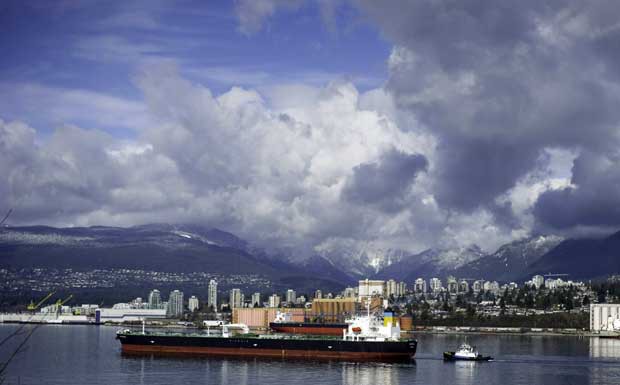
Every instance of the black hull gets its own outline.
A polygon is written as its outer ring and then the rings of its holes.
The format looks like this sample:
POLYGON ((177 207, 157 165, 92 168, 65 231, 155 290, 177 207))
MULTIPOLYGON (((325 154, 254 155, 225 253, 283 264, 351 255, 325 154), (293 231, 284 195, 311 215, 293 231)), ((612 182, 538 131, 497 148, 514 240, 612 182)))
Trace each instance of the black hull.
POLYGON ((122 345, 123 354, 193 355, 191 356, 212 355, 258 357, 270 357, 316 359, 391 361, 405 361, 413 358, 417 348, 417 340, 400 341, 372 342, 366 341, 344 341, 340 339, 299 339, 247 337, 239 336, 227 338, 223 337, 187 336, 156 334, 143 334, 119 333, 117 337, 122 345))

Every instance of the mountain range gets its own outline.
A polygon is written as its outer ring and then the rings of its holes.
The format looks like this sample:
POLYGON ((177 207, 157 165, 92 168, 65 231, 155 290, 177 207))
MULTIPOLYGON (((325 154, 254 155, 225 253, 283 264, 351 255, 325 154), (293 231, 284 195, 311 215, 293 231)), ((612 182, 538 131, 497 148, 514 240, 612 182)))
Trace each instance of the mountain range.
POLYGON ((508 243, 489 255, 476 246, 440 250, 429 249, 419 253, 408 253, 404 250, 354 246, 320 250, 311 258, 301 261, 292 261, 282 255, 276 256, 270 255, 231 233, 218 229, 196 224, 151 224, 124 228, 98 226, 90 227, 58 228, 42 226, 0 228, 0 267, 23 268, 41 267, 82 269, 123 268, 173 272, 205 272, 225 274, 259 274, 280 285, 306 289, 321 288, 336 290, 355 283, 357 279, 369 278, 402 280, 411 284, 418 277, 424 278, 453 276, 467 278, 507 281, 523 281, 538 273, 565 273, 572 279, 598 278, 620 272, 620 232, 604 238, 564 239, 559 237, 538 235, 508 243))

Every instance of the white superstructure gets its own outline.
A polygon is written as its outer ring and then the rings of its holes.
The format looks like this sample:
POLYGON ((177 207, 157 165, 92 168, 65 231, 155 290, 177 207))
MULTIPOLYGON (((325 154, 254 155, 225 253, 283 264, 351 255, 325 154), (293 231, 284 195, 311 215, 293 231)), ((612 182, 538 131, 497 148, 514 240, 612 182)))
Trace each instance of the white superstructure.
POLYGON ((398 322, 395 326, 391 323, 385 325, 382 319, 375 315, 370 314, 363 316, 357 316, 351 319, 346 320, 348 327, 346 331, 344 331, 343 339, 350 341, 386 341, 390 340, 395 341, 399 340, 401 331, 398 322))

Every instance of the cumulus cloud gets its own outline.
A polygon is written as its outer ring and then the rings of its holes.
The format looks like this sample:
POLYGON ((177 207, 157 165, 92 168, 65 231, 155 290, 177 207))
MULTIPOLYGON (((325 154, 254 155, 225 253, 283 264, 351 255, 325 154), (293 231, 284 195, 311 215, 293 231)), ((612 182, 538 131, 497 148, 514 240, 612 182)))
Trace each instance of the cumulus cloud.
MULTIPOLYGON (((523 226, 523 221, 514 220, 515 209, 509 200, 499 201, 516 188, 527 178, 532 186, 551 188, 548 193, 538 192, 540 200, 533 212, 542 221, 555 227, 572 226, 596 222, 610 224, 611 217, 594 208, 604 206, 603 202, 587 194, 589 183, 615 185, 615 176, 610 172, 599 174, 599 180, 582 181, 582 187, 555 189, 545 175, 535 172, 540 166, 539 160, 549 148, 557 148, 607 154, 618 146, 619 110, 613 107, 620 102, 615 43, 620 37, 617 22, 620 10, 613 2, 586 3, 574 1, 557 1, 551 7, 538 2, 501 2, 393 1, 385 3, 361 0, 354 2, 371 23, 378 25, 395 46, 389 61, 390 78, 386 88, 394 97, 397 108, 411 112, 436 138, 438 143, 431 176, 434 184, 433 193, 440 207, 470 214, 482 208, 494 214, 501 224, 511 227, 523 226), (553 213, 560 213, 571 218, 553 220, 553 213), (585 213, 591 208, 592 215, 586 218, 585 213)), ((579 184, 574 175, 572 183, 579 184)))
MULTIPOLYGON (((237 88, 216 96, 206 87, 190 82, 179 75, 175 66, 168 63, 149 66, 136 76, 136 84, 142 92, 151 123, 139 131, 135 140, 118 140, 101 131, 68 126, 59 127, 49 139, 41 140, 31 127, 19 122, 2 122, 2 191, 0 205, 16 208, 13 220, 18 223, 83 224, 113 224, 128 225, 153 221, 190 221, 207 223, 229 229, 259 244, 294 250, 296 254, 312 253, 313 248, 329 237, 359 240, 374 236, 375 230, 387 237, 402 237, 401 227, 411 214, 384 213, 390 197, 400 196, 401 201, 418 202, 424 194, 415 190, 415 176, 427 166, 425 155, 430 153, 427 143, 412 133, 404 132, 386 115, 360 107, 360 94, 352 84, 339 81, 292 98, 290 92, 273 92, 268 101, 256 90, 237 88), (384 202, 374 207, 363 204, 368 199, 378 202, 384 194, 384 202), (360 190, 364 185, 375 190, 373 195, 360 190), (399 220, 390 217, 399 214, 399 220)), ((399 209, 409 210, 403 202, 399 209)))

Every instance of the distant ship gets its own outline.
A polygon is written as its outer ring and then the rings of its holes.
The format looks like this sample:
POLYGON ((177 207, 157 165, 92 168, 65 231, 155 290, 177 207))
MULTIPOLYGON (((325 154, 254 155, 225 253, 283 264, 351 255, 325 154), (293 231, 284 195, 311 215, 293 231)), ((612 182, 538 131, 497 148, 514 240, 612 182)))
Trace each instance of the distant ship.
POLYGON ((347 327, 340 338, 325 336, 273 335, 263 335, 249 334, 246 326, 243 334, 232 335, 229 331, 230 325, 223 325, 221 335, 214 336, 209 333, 199 334, 159 333, 155 332, 124 330, 118 332, 116 337, 121 343, 123 354, 188 355, 206 356, 213 355, 284 358, 349 360, 358 361, 401 361, 413 359, 417 348, 417 341, 413 339, 400 339, 400 326, 384 325, 380 318, 373 315, 356 317, 347 321, 347 327))
POLYGON ((269 327, 272 331, 282 333, 317 335, 321 335, 342 336, 344 332, 348 327, 348 323, 330 323, 308 322, 295 322, 293 321, 290 313, 277 312, 276 317, 273 322, 269 322, 269 327))

